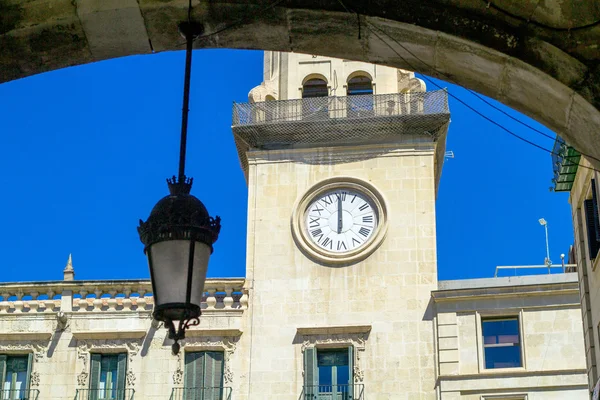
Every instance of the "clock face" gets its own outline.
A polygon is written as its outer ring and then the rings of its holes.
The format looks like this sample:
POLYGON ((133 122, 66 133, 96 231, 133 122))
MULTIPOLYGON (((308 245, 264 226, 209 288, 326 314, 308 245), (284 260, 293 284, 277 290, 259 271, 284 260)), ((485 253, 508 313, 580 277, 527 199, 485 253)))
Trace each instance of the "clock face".
POLYGON ((306 212, 305 227, 307 235, 314 244, 327 252, 344 253, 357 249, 367 243, 377 228, 378 221, 376 207, 371 199, 364 194, 356 190, 340 188, 322 193, 310 202, 306 212))

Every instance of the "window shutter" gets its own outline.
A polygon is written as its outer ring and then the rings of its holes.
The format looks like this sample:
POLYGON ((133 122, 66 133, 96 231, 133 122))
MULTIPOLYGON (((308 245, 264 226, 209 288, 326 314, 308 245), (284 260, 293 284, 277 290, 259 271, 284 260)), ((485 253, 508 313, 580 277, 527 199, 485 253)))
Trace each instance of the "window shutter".
POLYGON ((591 179, 591 183, 592 199, 595 230, 595 236, 596 242, 600 242, 600 220, 599 211, 598 193, 596 189, 595 179, 591 179))
POLYGON ((90 379, 89 388, 90 390, 88 400, 98 400, 98 393, 100 377, 101 369, 101 361, 102 357, 101 354, 90 354, 90 379))
POLYGON ((348 373, 349 377, 348 386, 348 399, 351 400, 354 398, 353 395, 353 391, 354 387, 353 385, 354 379, 353 374, 354 360, 354 356, 353 358, 354 351, 353 346, 349 346, 348 349, 348 373))
POLYGON ((117 396, 117 400, 124 400, 125 396, 126 383, 127 361, 127 353, 120 353, 117 357, 117 379, 116 384, 117 396))
POLYGON ((588 241, 589 259, 595 259, 600 248, 600 242, 596 238, 596 230, 598 229, 595 224, 595 220, 597 219, 597 214, 598 210, 594 209, 594 205, 593 200, 584 200, 584 205, 586 221, 587 235, 588 241))
POLYGON ((183 400, 202 399, 202 390, 200 389, 202 385, 202 378, 204 374, 204 352, 185 352, 185 362, 184 373, 185 377, 184 381, 183 400))
POLYGON ((27 365, 26 380, 26 384, 25 388, 26 392, 26 396, 29 397, 30 382, 32 370, 33 362, 33 353, 29 353, 28 356, 27 365))
POLYGON ((317 399, 318 389, 318 376, 316 364, 316 348, 308 348, 304 350, 304 394, 305 392, 304 400, 312 400, 317 399))
POLYGON ((219 352, 211 351, 204 354, 205 365, 203 385, 206 388, 205 393, 205 400, 219 400, 221 397, 223 374, 223 366, 224 352, 219 352))
MULTIPOLYGON (((0 390, 3 390, 6 377, 6 366, 7 356, 5 355, 0 355, 0 390)), ((4 393, 2 393, 2 398, 4 398, 4 393)))

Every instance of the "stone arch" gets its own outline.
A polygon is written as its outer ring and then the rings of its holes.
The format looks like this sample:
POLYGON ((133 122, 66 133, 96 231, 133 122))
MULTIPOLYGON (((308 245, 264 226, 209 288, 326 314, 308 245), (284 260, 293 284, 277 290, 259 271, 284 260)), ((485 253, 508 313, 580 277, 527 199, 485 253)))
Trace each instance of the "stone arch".
POLYGON ((367 77, 372 81, 374 80, 372 75, 366 71, 362 70, 356 70, 349 74, 346 79, 346 84, 352 79, 356 77, 363 76, 367 77))
MULTIPOLYGON (((380 64, 414 71, 448 80, 493 98, 533 118, 559 134, 573 147, 600 160, 600 52, 597 48, 600 30, 589 25, 600 19, 600 10, 589 0, 537 7, 535 0, 528 0, 508 13, 485 4, 468 4, 460 0, 398 3, 392 0, 378 0, 375 8, 371 2, 346 1, 354 13, 342 12, 338 2, 305 2, 290 0, 282 7, 265 7, 263 0, 249 0, 237 3, 215 0, 193 10, 193 18, 203 23, 208 34, 195 41, 195 47, 259 49, 321 55, 380 64)), ((7 16, 0 30, 0 83, 59 68, 123 56, 181 49, 181 38, 175 26, 186 17, 186 4, 172 1, 136 3, 133 7, 127 2, 115 3, 110 10, 93 10, 83 2, 66 2, 59 0, 50 0, 43 2, 32 2, 25 11, 21 5, 0 5, 0 14, 7 16)), ((600 161, 593 161, 596 167, 600 167, 600 161)))
POLYGON ((318 73, 312 73, 303 78, 302 83, 303 87, 309 80, 312 80, 317 79, 322 80, 327 84, 329 84, 329 82, 327 78, 323 75, 318 73))

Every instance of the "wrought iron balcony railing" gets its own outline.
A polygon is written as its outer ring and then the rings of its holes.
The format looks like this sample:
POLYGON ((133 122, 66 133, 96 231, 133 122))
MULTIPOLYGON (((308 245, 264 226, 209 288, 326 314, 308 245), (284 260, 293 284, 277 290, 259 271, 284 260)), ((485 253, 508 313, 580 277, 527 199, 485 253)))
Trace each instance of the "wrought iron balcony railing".
POLYGON ((39 390, 35 389, 26 389, 28 390, 22 389, 24 390, 1 390, 1 400, 37 400, 39 395, 39 390))
POLYGON ((231 400, 232 392, 231 387, 201 387, 189 388, 183 387, 181 388, 173 388, 171 395, 170 400, 231 400))
POLYGON ((75 400, 134 400, 135 389, 112 389, 114 390, 106 389, 77 389, 75 397, 75 400))
POLYGON ((300 400, 364 400, 364 384, 348 384, 346 385, 324 385, 304 386, 300 400))

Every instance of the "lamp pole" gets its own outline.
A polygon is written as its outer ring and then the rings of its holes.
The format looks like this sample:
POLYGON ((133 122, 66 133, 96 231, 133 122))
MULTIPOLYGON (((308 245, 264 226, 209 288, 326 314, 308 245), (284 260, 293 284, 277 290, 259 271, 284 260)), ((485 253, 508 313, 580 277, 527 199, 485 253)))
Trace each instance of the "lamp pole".
POLYGON ((546 249, 546 254, 545 263, 544 263, 548 268, 549 274, 550 272, 550 268, 552 264, 551 259, 550 261, 549 246, 548 225, 547 221, 543 218, 540 218, 539 221, 540 225, 544 226, 545 231, 546 249))

